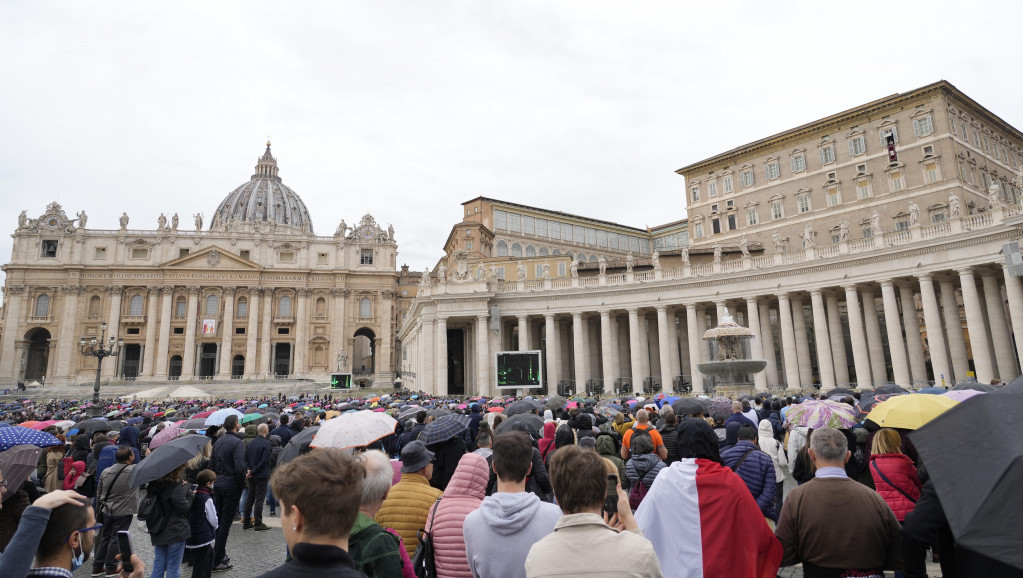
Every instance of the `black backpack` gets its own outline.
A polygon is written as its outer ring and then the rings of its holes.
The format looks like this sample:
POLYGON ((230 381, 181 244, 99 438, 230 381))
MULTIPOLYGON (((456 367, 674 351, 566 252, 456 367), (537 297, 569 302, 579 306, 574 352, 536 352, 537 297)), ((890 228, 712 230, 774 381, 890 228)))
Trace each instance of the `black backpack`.
POLYGON ((163 531, 167 524, 167 518, 163 510, 159 494, 157 493, 147 492, 146 496, 140 503, 137 516, 139 520, 144 521, 146 525, 148 533, 153 534, 157 534, 163 531))
POLYGON ((633 432, 629 444, 629 456, 633 455, 632 449, 636 440, 643 436, 649 441, 652 448, 656 452, 650 431, 652 427, 644 429, 638 428, 633 428, 633 432))

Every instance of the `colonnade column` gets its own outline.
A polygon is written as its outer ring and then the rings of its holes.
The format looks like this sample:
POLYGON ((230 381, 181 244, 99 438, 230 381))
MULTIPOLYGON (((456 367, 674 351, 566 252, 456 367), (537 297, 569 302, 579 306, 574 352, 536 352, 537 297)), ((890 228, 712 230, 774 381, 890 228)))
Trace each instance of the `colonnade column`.
POLYGON ((586 391, 586 379, 587 369, 585 361, 585 355, 583 317, 581 312, 572 312, 572 332, 573 341, 572 345, 573 351, 574 370, 575 382, 574 393, 580 393, 586 391))
POLYGON ((261 328, 260 332, 261 337, 258 356, 258 374, 265 377, 270 375, 270 368, 272 349, 272 336, 274 328, 272 322, 273 307, 275 306, 275 297, 274 290, 270 288, 264 288, 261 293, 266 297, 263 308, 261 328))
POLYGON ((848 360, 844 333, 838 301, 838 295, 830 291, 825 297, 828 321, 828 327, 835 374, 836 383, 845 386, 851 383, 848 367, 848 360))
MULTIPOLYGON (((295 340, 294 367, 291 372, 298 377, 303 377, 307 372, 307 365, 308 333, 309 329, 308 324, 308 302, 311 291, 306 288, 300 288, 296 290, 297 298, 297 302, 295 323, 296 329, 295 340)), ((384 360, 377 350, 378 354, 376 360, 377 366, 384 360)))
POLYGON ((767 365, 764 374, 767 383, 776 385, 780 383, 777 362, 776 347, 770 313, 770 304, 766 299, 758 304, 760 324, 760 333, 763 349, 763 354, 767 361, 767 365))
POLYGON ((828 326, 823 295, 821 289, 813 289, 811 293, 811 301, 817 357, 822 390, 827 391, 836 387, 835 374, 830 343, 828 326))
POLYGON ((864 289, 861 293, 864 321, 864 327, 870 362, 873 383, 880 384, 887 382, 887 375, 883 345, 876 307, 875 295, 871 289, 864 289))
POLYGON ((956 298, 954 281, 950 280, 941 280, 939 284, 941 292, 941 302, 953 374, 949 379, 950 384, 965 381, 969 368, 969 364, 959 305, 956 298))
POLYGON ((640 339, 640 321, 638 311, 636 308, 627 309, 629 322, 629 332, 632 390, 635 391, 642 391, 643 382, 642 379, 642 370, 643 364, 640 339))
POLYGON ((560 372, 560 360, 559 343, 556 319, 554 314, 545 314, 546 357, 548 392, 550 396, 558 393, 558 384, 560 372))
POLYGON ((920 281, 921 297, 927 330, 932 369, 935 385, 942 386, 942 378, 947 379, 950 374, 945 345, 945 332, 942 326, 940 311, 934 289, 931 275, 920 275, 920 281))
POLYGON ((691 372, 692 388, 693 393, 702 393, 705 391, 702 375, 697 368, 697 364, 701 362, 701 344, 702 342, 697 317, 698 313, 695 304, 686 304, 687 316, 686 322, 691 372))
POLYGON ((609 310, 600 310, 601 345, 602 368, 603 378, 603 393, 609 393, 613 391, 614 379, 614 365, 612 362, 613 349, 617 344, 613 339, 612 322, 609 310))
POLYGON ((787 388, 797 388, 801 387, 791 307, 789 298, 787 294, 778 294, 779 308, 779 317, 781 329, 783 348, 783 359, 787 388))
POLYGON ((525 351, 529 350, 529 341, 528 320, 527 316, 518 316, 518 351, 525 351))
MULTIPOLYGON (((749 297, 746 299, 747 307, 747 326, 756 333, 750 342, 751 348, 751 354, 754 359, 764 359, 764 351, 760 327, 759 306, 756 297, 749 297)), ((767 379, 764 371, 754 373, 754 383, 756 391, 767 391, 767 379)))
POLYGON ((7 284, 2 288, 7 296, 6 311, 6 323, 4 329, 2 351, 0 351, 0 378, 11 385, 16 385, 18 366, 15 362, 16 352, 15 346, 18 339, 18 323, 23 315, 21 306, 24 299, 24 287, 7 284))
POLYGON ((145 342, 142 365, 142 370, 139 376, 150 376, 154 375, 156 354, 157 354, 157 337, 159 302, 159 297, 162 291, 162 287, 158 286, 148 286, 145 342))
MULTIPOLYGON (((1003 265, 1003 275, 1005 282, 1006 292, 1013 333, 1015 339, 1017 356, 1019 361, 1023 361, 1023 284, 1020 279, 1011 273, 1006 266, 1003 265)), ((1019 371, 1019 365, 1017 364, 1012 369, 1019 371)))
POLYGON ((813 384, 813 379, 812 368, 809 351, 808 335, 802 302, 800 299, 790 299, 790 307, 792 311, 794 336, 796 345, 797 357, 797 365, 801 384, 813 384))
POLYGON ((661 375, 661 385, 662 391, 671 391, 671 383, 672 375, 670 341, 669 340, 668 316, 666 306, 656 306, 658 329, 659 362, 661 375))
POLYGON ((434 378, 434 360, 435 322, 431 319, 423 319, 421 332, 422 336, 420 348, 420 362, 417 371, 417 380, 420 390, 436 394, 437 390, 434 378))
POLYGON ((439 317, 436 322, 436 335, 435 344, 436 350, 433 362, 435 367, 436 377, 436 391, 437 395, 442 397, 447 395, 448 389, 448 354, 447 331, 447 317, 439 317))
POLYGON ((1009 383, 1018 373, 1016 369, 1016 361, 1013 353, 1006 321, 1005 309, 997 276, 992 273, 982 275, 982 280, 990 327, 990 332, 995 355, 995 359, 998 370, 998 377, 1005 383, 1009 383))
MULTIPOLYGON (((249 379, 258 375, 256 368, 257 354, 257 337, 259 333, 258 320, 258 315, 260 303, 260 297, 261 289, 254 287, 248 288, 247 309, 246 343, 245 364, 245 376, 249 379)), ((268 328, 264 328, 263 331, 268 331, 268 328)))
POLYGON ((670 354, 669 358, 670 362, 670 375, 671 379, 666 383, 666 386, 673 386, 673 378, 682 374, 679 342, 678 327, 676 311, 672 310, 667 313, 668 346, 670 354))
POLYGON ((892 361, 894 382, 899 386, 907 388, 911 385, 911 378, 906 349, 902 331, 902 327, 893 280, 881 280, 881 284, 883 305, 889 349, 892 361))
MULTIPOLYGON (((77 348, 78 340, 75 334, 77 329, 79 304, 84 288, 79 285, 72 284, 62 287, 64 301, 61 315, 62 319, 59 341, 60 347, 57 351, 55 370, 51 375, 56 378, 67 378, 69 384, 74 380, 70 368, 72 364, 72 358, 78 354, 77 348)), ((147 324, 147 339, 150 332, 147 324)), ((148 346, 145 354, 149 355, 148 346)))
POLYGON ((984 321, 984 313, 977 290, 975 278, 970 268, 958 269, 966 313, 966 317, 977 380, 982 383, 988 383, 993 378, 994 367, 991 359, 990 346, 984 321))
MULTIPOLYGON (((120 320, 122 296, 124 291, 123 287, 109 287, 107 290, 111 298, 110 304, 107 337, 122 337, 119 333, 119 326, 120 320)), ((115 375, 119 362, 119 358, 111 358, 104 366, 102 370, 102 376, 109 379, 115 375)), ((192 325, 194 335, 194 322, 192 325)), ((190 317, 194 320, 194 314, 190 317)))
MULTIPOLYGON (((490 373, 489 336, 488 321, 489 323, 489 314, 479 314, 477 317, 476 342, 477 395, 489 395, 491 390, 490 373)), ((523 336, 520 332, 520 350, 522 350, 523 336)))
POLYGON ((171 327, 172 305, 174 290, 174 286, 164 286, 161 302, 161 309, 159 325, 159 337, 158 350, 156 360, 156 366, 152 374, 157 381, 168 378, 169 346, 171 327))
MULTIPOLYGON (((337 349, 332 359, 336 359, 336 355, 344 347, 345 331, 345 320, 346 298, 349 294, 349 290, 344 288, 335 288, 330 291, 330 295, 333 300, 333 312, 331 320, 331 326, 332 332, 331 341, 331 345, 337 349)), ((354 352, 348 351, 349 359, 353 358, 354 352)), ((349 368, 344 366, 341 371, 347 372, 349 368)))
POLYGON ((198 296, 201 288, 193 286, 188 288, 188 297, 186 313, 185 342, 183 354, 182 371, 180 379, 185 380, 191 379, 194 375, 195 355, 195 345, 196 323, 198 307, 198 296))
POLYGON ((909 362, 913 382, 925 383, 928 379, 926 371, 922 337, 915 302, 913 298, 913 285, 904 283, 898 285, 902 308, 903 322, 904 322, 909 362))
POLYGON ((224 287, 224 313, 223 322, 221 326, 222 336, 220 350, 219 368, 217 373, 220 378, 230 378, 232 371, 232 364, 233 354, 232 347, 234 330, 233 327, 234 305, 235 287, 224 287))
POLYGON ((862 389, 870 388, 872 384, 870 371, 869 354, 865 338, 863 323, 863 319, 860 308, 857 287, 853 285, 848 285, 843 287, 845 291, 847 308, 856 376, 857 388, 862 389))

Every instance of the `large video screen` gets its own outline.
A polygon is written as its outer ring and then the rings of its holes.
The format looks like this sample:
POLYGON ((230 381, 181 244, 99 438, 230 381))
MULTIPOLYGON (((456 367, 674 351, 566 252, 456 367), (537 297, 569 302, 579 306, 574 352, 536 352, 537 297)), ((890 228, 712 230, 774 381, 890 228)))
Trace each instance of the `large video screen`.
POLYGON ((497 387, 510 389, 517 388, 538 388, 542 386, 542 370, 541 351, 531 351, 499 352, 496 355, 496 365, 497 387))
POLYGON ((348 373, 332 373, 330 381, 330 389, 334 390, 343 389, 347 390, 352 388, 352 374, 348 373))

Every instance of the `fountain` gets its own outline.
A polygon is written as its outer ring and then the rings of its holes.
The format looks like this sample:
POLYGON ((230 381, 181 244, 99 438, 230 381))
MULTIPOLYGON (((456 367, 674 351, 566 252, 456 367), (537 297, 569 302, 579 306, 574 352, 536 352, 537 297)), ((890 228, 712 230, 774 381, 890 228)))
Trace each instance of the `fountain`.
POLYGON ((750 341, 755 335, 753 330, 737 324, 731 316, 724 314, 717 326, 704 332, 703 339, 708 342, 710 354, 713 361, 698 363, 697 368, 710 382, 716 394, 734 398, 754 392, 751 376, 764 370, 767 364, 767 360, 751 359, 750 341))

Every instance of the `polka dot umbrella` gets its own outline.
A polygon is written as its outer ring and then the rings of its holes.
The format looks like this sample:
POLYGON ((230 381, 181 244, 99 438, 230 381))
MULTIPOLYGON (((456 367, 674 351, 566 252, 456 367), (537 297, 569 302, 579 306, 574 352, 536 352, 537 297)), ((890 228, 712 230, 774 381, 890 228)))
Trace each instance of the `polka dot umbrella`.
POLYGON ((56 437, 50 434, 32 429, 23 427, 10 427, 6 428, 0 428, 0 451, 4 451, 19 445, 31 445, 40 447, 44 447, 60 445, 61 443, 56 437))

